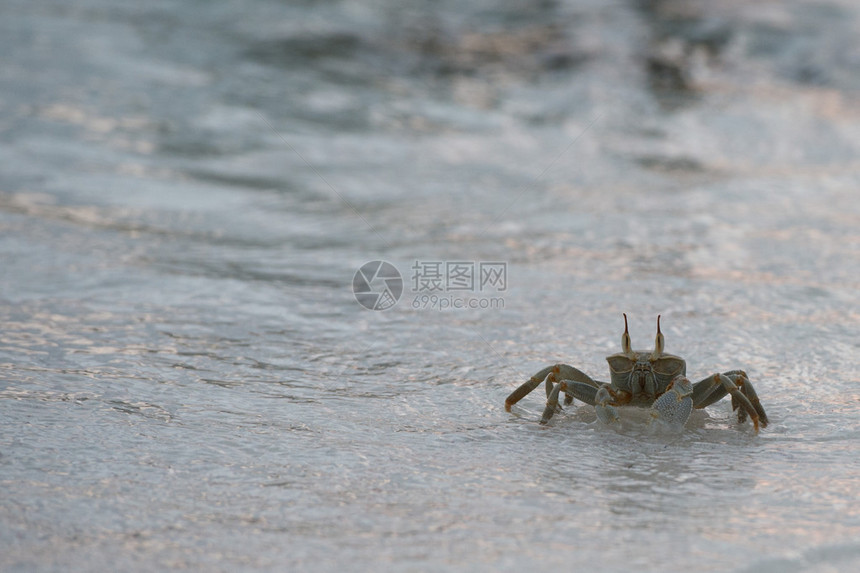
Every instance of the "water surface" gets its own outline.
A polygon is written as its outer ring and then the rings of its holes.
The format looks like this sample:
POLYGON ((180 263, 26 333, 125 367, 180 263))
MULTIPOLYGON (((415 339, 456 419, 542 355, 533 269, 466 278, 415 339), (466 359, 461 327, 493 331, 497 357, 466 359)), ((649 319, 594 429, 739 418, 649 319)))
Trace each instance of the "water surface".
POLYGON ((0 474, 0 567, 7 571, 96 570, 502 570, 557 567, 576 570, 849 571, 860 565, 858 333, 860 89, 857 9, 851 2, 791 2, 763 5, 654 2, 444 3, 361 1, 348 3, 51 1, 6 2, 0 23, 4 63, 0 70, 0 474), (728 400, 693 414, 682 434, 655 432, 641 413, 627 412, 619 429, 603 426, 588 406, 573 405, 540 427, 544 399, 536 391, 507 413, 502 405, 509 392, 543 366, 563 360, 605 380, 605 356, 618 349, 626 311, 635 347, 649 347, 660 313, 668 351, 686 357, 691 378, 740 367, 749 372, 772 423, 759 433, 734 419, 728 400), (484 310, 425 308, 413 283, 415 263, 505 263, 505 289, 442 291, 450 300, 502 300, 484 310), (389 261, 403 274, 403 296, 389 311, 365 310, 352 294, 354 272, 373 259, 389 261))

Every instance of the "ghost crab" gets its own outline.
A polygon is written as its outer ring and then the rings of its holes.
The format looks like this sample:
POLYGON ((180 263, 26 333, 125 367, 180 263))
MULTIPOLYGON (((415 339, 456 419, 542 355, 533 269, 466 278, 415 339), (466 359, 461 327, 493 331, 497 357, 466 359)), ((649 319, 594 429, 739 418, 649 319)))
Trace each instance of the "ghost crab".
POLYGON ((505 405, 507 412, 515 404, 542 383, 546 383, 547 403, 540 424, 546 424, 558 409, 559 393, 565 392, 565 404, 569 404, 576 398, 595 407, 598 418, 609 425, 619 420, 617 406, 651 407, 651 419, 660 421, 675 429, 680 429, 685 425, 693 409, 704 408, 731 394, 732 410, 737 410, 739 423, 743 423, 749 415, 756 431, 768 424, 767 416, 748 377, 742 369, 713 374, 693 385, 686 376, 686 364, 684 359, 664 352, 664 338, 660 328, 660 316, 657 317, 657 331, 654 351, 633 351, 627 323, 627 317, 624 313, 625 328, 622 338, 622 352, 607 357, 611 383, 596 381, 578 369, 565 364, 558 364, 542 369, 508 396, 505 405))

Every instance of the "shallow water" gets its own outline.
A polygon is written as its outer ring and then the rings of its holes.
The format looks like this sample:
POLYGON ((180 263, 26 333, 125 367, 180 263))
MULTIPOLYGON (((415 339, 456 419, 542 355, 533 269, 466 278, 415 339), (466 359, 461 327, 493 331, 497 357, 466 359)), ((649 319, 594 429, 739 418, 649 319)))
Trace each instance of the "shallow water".
POLYGON ((0 568, 7 571, 188 569, 195 570, 516 570, 526 567, 715 571, 854 571, 860 563, 858 334, 860 87, 857 8, 848 2, 794 2, 747 7, 741 3, 557 2, 526 9, 514 2, 438 3, 372 1, 343 3, 217 2, 81 2, 7 2, 0 10, 0 135, 0 484, 0 568), (541 367, 563 360, 605 380, 605 356, 618 350, 626 311, 635 347, 649 347, 659 313, 668 351, 685 357, 692 379, 739 367, 749 372, 772 423, 759 433, 736 421, 727 400, 693 414, 681 435, 654 430, 645 411, 624 411, 621 427, 604 427, 589 406, 573 405, 541 427, 542 390, 505 412, 504 397, 541 367), (389 261, 402 275, 403 293, 388 311, 365 310, 353 295, 354 273, 374 259, 389 261), (506 281, 462 285, 445 264, 504 263, 506 281), (418 288, 437 262, 444 271, 440 292, 418 288))

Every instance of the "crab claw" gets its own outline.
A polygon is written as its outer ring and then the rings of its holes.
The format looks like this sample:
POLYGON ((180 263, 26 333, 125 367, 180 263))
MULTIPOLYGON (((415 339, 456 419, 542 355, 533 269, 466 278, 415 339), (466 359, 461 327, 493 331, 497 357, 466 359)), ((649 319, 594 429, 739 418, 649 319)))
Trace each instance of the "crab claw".
POLYGON ((595 396, 595 410, 598 417, 604 424, 611 424, 619 421, 618 410, 610 403, 614 400, 607 387, 601 387, 597 392, 595 396))
POLYGON ((672 381, 666 391, 653 403, 651 411, 652 420, 657 420, 665 424, 672 429, 679 430, 685 425, 693 409, 693 401, 692 397, 693 387, 689 380, 684 375, 678 375, 672 381))

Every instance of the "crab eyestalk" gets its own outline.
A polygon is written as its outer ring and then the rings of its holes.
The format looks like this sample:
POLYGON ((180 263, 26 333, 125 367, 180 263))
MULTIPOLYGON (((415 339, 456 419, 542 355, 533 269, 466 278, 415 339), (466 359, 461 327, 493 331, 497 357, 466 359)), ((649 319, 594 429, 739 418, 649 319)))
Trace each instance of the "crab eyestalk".
POLYGON ((656 359, 662 355, 664 347, 664 338, 662 333, 660 329, 660 315, 658 315, 657 322, 657 333, 655 339, 655 348, 652 354, 652 358, 656 359))
POLYGON ((629 334, 628 327, 627 318, 626 313, 623 313, 625 324, 625 329, 622 335, 622 352, 629 356, 633 354, 632 347, 631 338, 629 334))

